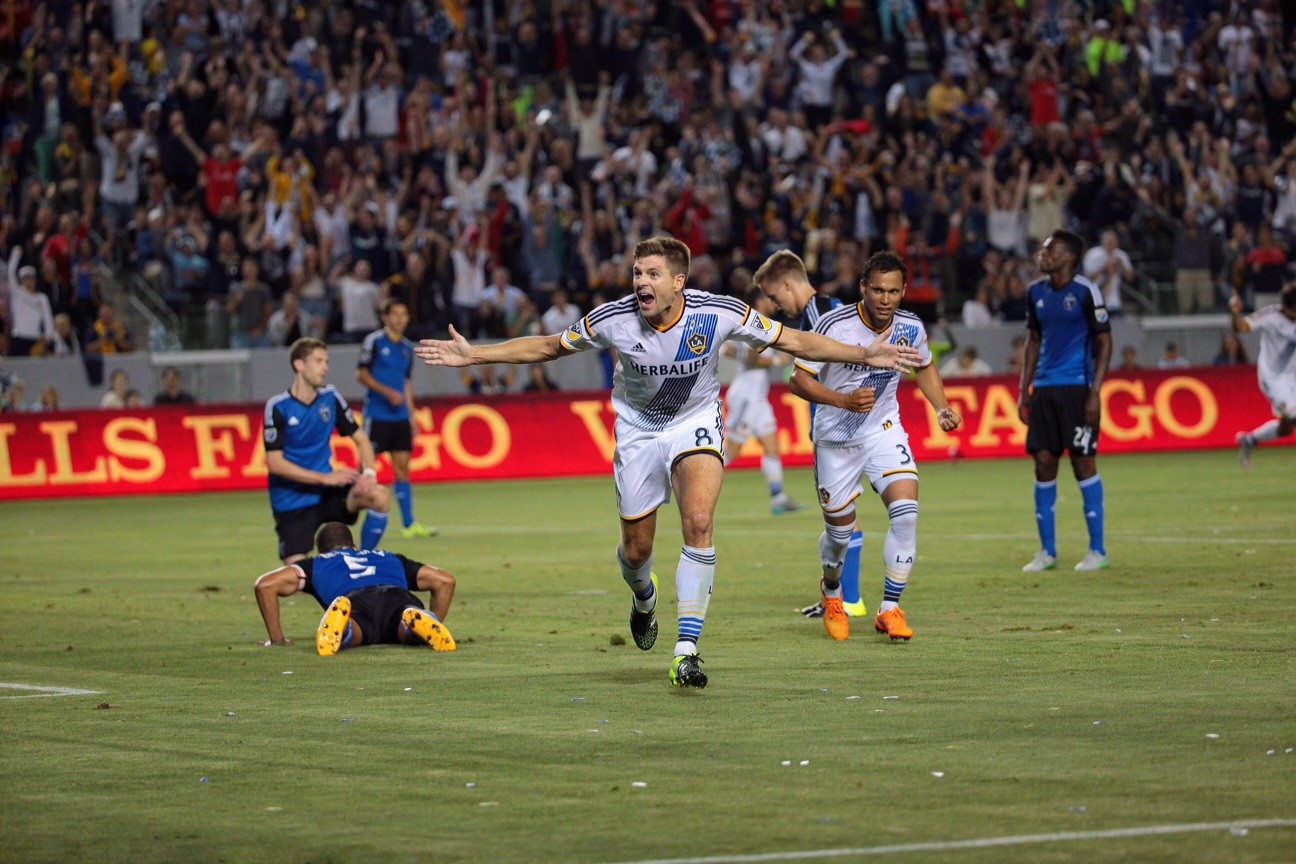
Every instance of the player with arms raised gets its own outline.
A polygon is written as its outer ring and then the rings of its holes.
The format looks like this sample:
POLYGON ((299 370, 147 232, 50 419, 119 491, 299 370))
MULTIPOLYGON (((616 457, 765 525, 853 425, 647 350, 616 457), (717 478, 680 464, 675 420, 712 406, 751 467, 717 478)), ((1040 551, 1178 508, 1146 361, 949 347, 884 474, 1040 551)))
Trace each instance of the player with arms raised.
POLYGON ((680 510, 684 544, 676 573, 679 633, 669 679, 677 686, 704 687, 708 680, 696 651, 714 582, 716 560, 712 534, 715 508, 723 481, 723 428, 716 363, 722 342, 736 338, 758 349, 774 346, 802 359, 870 364, 890 368, 910 368, 919 356, 913 349, 889 344, 857 349, 820 336, 782 328, 738 300, 685 289, 690 263, 688 247, 672 237, 643 240, 633 250, 632 295, 597 307, 561 334, 527 337, 476 347, 453 330, 450 341, 423 340, 415 353, 430 365, 464 366, 476 364, 546 362, 577 351, 615 348, 619 355, 612 400, 617 417, 614 471, 622 536, 617 555, 622 575, 634 594, 630 624, 633 638, 641 651, 652 648, 657 637, 656 590, 651 571, 658 508, 675 496, 680 510))
MULTIPOLYGON (((825 629, 834 640, 847 640, 851 626, 842 602, 841 569, 856 522, 855 500, 863 493, 862 478, 866 478, 887 509, 890 526, 882 547, 884 574, 883 600, 873 626, 893 640, 909 640, 913 634, 898 603, 915 562, 918 509, 918 474, 908 437, 901 423, 897 394, 901 375, 898 370, 872 368, 853 363, 817 363, 798 360, 790 384, 794 393, 819 406, 814 415, 815 474, 825 525, 819 544, 822 569, 821 585, 825 629)), ((949 405, 928 345, 925 328, 917 316, 898 310, 906 288, 906 266, 893 252, 878 252, 867 261, 861 281, 862 300, 856 305, 840 307, 821 316, 813 331, 838 341, 871 347, 885 344, 910 346, 920 354, 916 376, 919 389, 936 411, 940 427, 947 432, 957 428, 962 419, 949 405)))

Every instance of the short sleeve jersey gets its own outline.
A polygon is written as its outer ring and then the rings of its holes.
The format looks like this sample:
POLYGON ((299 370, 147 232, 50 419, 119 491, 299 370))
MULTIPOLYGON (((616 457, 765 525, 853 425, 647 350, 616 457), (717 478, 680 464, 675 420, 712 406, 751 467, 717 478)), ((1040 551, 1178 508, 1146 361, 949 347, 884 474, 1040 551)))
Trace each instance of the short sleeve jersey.
MULTIPOLYGON (((288 390, 269 399, 265 405, 263 435, 265 450, 281 450, 289 461, 306 469, 325 473, 330 472, 332 455, 331 438, 334 431, 344 436, 352 435, 358 428, 353 412, 333 386, 327 385, 318 391, 316 398, 310 404, 302 403, 288 390)), ((282 512, 300 509, 320 503, 322 487, 315 484, 303 484, 271 473, 268 481, 272 510, 282 512)))
POLYGON ((1246 319, 1252 330, 1260 335, 1260 346, 1257 362, 1257 373, 1261 381, 1271 382, 1296 375, 1296 323, 1283 314, 1281 305, 1273 304, 1258 310, 1246 319))
MULTIPOLYGON (((816 447, 842 447, 856 443, 875 428, 886 422, 899 423, 898 390, 901 374, 898 370, 888 370, 852 363, 825 363, 798 359, 795 365, 819 378, 821 384, 837 392, 848 393, 862 387, 875 389, 875 404, 872 410, 861 413, 821 404, 816 406, 812 423, 812 436, 816 447)), ((879 342, 913 347, 920 353, 919 368, 928 365, 933 361, 924 326, 918 316, 898 310, 887 327, 877 331, 868 323, 861 303, 837 308, 821 316, 813 331, 845 344, 865 347, 879 342)))
POLYGON ((1093 335, 1110 331, 1111 327, 1100 289, 1086 277, 1076 276, 1062 289, 1055 289, 1047 278, 1036 280, 1028 288, 1028 327, 1041 333, 1040 350, 1033 383, 1035 387, 1050 386, 1091 386, 1094 376, 1093 335))
POLYGON ((661 330, 651 325, 640 315, 633 295, 600 306, 562 332, 561 345, 573 351, 615 347, 620 358, 616 369, 612 401, 619 420, 649 433, 667 428, 673 421, 715 404, 721 391, 716 366, 722 342, 733 339, 760 350, 776 343, 782 332, 782 327, 736 299, 685 289, 680 317, 661 330))
MULTIPOLYGON (((358 360, 358 368, 367 369, 378 382, 404 394, 406 382, 412 375, 414 356, 414 345, 407 339, 393 341, 384 329, 379 329, 367 335, 363 341, 358 360)), ((363 406, 363 413, 366 418, 381 421, 396 421, 409 420, 411 407, 405 403, 394 407, 384 395, 374 390, 368 390, 363 406)))
POLYGON ((296 563, 301 575, 301 590, 315 597, 322 607, 327 607, 335 598, 363 588, 383 586, 391 586, 413 591, 417 589, 417 574, 422 565, 399 554, 378 550, 361 550, 354 548, 337 549, 296 563))

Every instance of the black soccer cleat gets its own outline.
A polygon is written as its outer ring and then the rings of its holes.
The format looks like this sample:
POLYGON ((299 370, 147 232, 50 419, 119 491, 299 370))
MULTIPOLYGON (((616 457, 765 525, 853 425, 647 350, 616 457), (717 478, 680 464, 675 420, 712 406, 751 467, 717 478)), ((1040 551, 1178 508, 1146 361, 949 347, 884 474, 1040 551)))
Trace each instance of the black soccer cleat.
POLYGON ((708 676, 701 670, 700 665, 703 661, 697 654, 675 656, 670 673, 670 680, 673 686, 704 688, 708 682, 708 676))
MULTIPOLYGON (((658 625, 655 615, 655 611, 639 612, 632 602, 632 609, 630 619, 630 626, 632 637, 637 647, 643 651, 648 651, 654 646, 658 633, 658 625)), ((656 574, 651 574, 651 578, 655 597, 658 582, 656 574)))

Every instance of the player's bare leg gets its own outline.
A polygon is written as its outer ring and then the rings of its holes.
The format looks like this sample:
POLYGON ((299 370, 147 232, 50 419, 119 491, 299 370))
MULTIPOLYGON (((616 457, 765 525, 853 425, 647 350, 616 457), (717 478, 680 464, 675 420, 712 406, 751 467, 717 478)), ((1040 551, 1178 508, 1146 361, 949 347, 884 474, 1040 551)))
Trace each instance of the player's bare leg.
POLYGON ((714 584, 716 560, 713 538, 715 508, 723 483, 723 464, 714 452, 704 451, 682 457, 672 469, 672 486, 679 509, 684 543, 676 575, 679 633, 671 675, 672 682, 678 686, 706 687, 707 676, 701 671, 697 648, 714 584))

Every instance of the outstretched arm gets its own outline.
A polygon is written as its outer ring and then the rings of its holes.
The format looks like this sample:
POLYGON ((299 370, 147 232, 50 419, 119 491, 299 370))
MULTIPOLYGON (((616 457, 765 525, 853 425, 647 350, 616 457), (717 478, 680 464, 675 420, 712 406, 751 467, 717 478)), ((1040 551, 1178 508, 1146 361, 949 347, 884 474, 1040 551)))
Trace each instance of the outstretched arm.
POLYGON ((255 592, 259 609, 267 630, 268 640, 263 645, 283 645, 292 643, 284 636, 281 623, 279 598, 293 595, 299 591, 301 571, 293 565, 287 565, 261 575, 255 582, 255 592))
POLYGON ((472 345, 452 325, 449 329, 451 340, 421 340, 414 353, 427 364, 455 367, 496 363, 519 364, 546 362, 557 358, 566 353, 561 344, 560 334, 522 337, 486 345, 472 345))
POLYGON ((835 340, 814 332, 800 331, 784 327, 775 347, 798 358, 814 361, 827 362, 855 363, 885 369, 898 369, 903 371, 916 368, 920 361, 920 355, 914 347, 878 342, 862 347, 846 345, 835 340))

